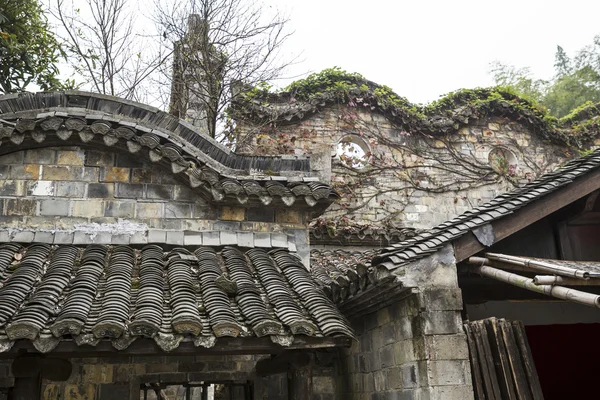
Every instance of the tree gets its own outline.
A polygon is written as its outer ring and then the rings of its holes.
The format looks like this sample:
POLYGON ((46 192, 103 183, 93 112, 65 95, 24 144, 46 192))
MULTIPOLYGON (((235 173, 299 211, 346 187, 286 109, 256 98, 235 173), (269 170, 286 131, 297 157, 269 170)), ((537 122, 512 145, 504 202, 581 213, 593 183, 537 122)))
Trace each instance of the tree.
POLYGON ((50 90, 58 88, 61 84, 57 76, 59 72, 57 64, 63 54, 60 44, 50 31, 48 23, 41 6, 37 0, 0 0, 0 93, 12 93, 25 91, 31 83, 43 90, 50 90))
POLYGON ((592 45, 587 46, 577 52, 573 58, 569 57, 561 46, 557 46, 557 50, 555 54, 555 76, 548 80, 537 79, 533 78, 529 68, 518 68, 497 62, 492 63, 491 70, 496 84, 504 86, 510 86, 525 97, 532 99, 548 108, 549 112, 555 116, 562 117, 568 114, 574 109, 589 101, 595 103, 600 102, 600 36, 596 36, 592 45))
MULTIPOLYGON (((226 110, 239 88, 247 85, 251 87, 277 78, 289 63, 283 62, 280 56, 280 48, 290 34, 286 29, 287 19, 278 12, 267 14, 262 4, 247 0, 192 0, 185 2, 165 0, 156 0, 155 20, 161 28, 165 40, 161 43, 169 47, 167 52, 174 54, 174 66, 162 65, 163 81, 171 83, 167 89, 171 96, 170 112, 182 118, 191 118, 193 123, 206 129, 212 137, 218 136, 219 127, 223 127, 227 120, 226 110)), ((221 138, 232 142, 236 139, 231 132, 226 132, 221 138)))
POLYGON ((83 2, 78 1, 76 6, 74 1, 54 0, 52 12, 62 27, 60 35, 66 44, 68 60, 76 75, 84 80, 84 87, 95 92, 141 101, 151 101, 150 77, 170 55, 161 53, 162 48, 155 45, 138 31, 143 28, 135 16, 139 14, 127 0, 87 0, 83 2))

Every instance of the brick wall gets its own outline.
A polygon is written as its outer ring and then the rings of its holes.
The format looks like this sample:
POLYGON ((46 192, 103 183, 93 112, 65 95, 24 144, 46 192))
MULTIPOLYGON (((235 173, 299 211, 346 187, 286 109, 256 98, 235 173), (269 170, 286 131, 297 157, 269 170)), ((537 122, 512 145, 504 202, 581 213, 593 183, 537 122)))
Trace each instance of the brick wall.
MULTIPOLYGON (((474 122, 456 133, 443 138, 452 144, 454 150, 468 161, 489 169, 493 173, 488 158, 490 151, 498 147, 506 149, 513 155, 517 166, 517 177, 499 177, 497 182, 468 190, 437 193, 423 190, 401 189, 407 185, 397 178, 404 173, 409 172, 426 187, 431 186, 431 182, 452 182, 462 179, 461 174, 449 174, 440 169, 431 168, 437 161, 437 157, 427 160, 398 148, 393 149, 375 140, 370 143, 372 152, 392 160, 399 167, 373 174, 363 186, 355 187, 352 195, 343 200, 353 206, 359 204, 374 193, 390 190, 390 193, 380 193, 369 201, 367 206, 354 213, 359 221, 375 222, 397 212, 394 221, 408 227, 429 228, 488 201, 514 187, 516 183, 534 179, 546 171, 554 169, 572 155, 565 148, 551 143, 518 123, 494 117, 474 122)), ((320 112, 298 123, 277 126, 276 133, 295 137, 294 147, 297 155, 330 153, 333 158, 331 177, 334 182, 347 182, 350 178, 346 168, 337 161, 335 148, 340 139, 353 133, 368 142, 380 135, 409 147, 444 147, 442 141, 426 144, 420 135, 402 132, 381 115, 363 110, 351 109, 357 116, 349 121, 341 116, 348 111, 347 106, 327 106, 320 112)), ((327 215, 332 217, 347 215, 346 211, 335 207, 329 209, 327 215)), ((241 122, 237 124, 242 131, 253 132, 254 127, 241 122)), ((275 128, 269 127, 269 133, 275 128)))
POLYGON ((460 314, 462 303, 459 289, 440 289, 430 288, 421 293, 414 294, 393 305, 368 315, 353 323, 358 339, 350 349, 346 350, 341 361, 343 374, 337 379, 345 385, 340 395, 346 398, 359 400, 400 399, 457 400, 467 400, 473 398, 467 343, 462 328, 462 320, 460 314))
POLYGON ((0 157, 0 200, 3 212, 5 225, 20 226, 25 220, 40 228, 65 227, 87 222, 108 223, 114 222, 119 218, 142 222, 153 228, 202 230, 209 228, 211 220, 233 221, 232 226, 248 230, 258 227, 263 231, 277 229, 267 224, 279 222, 286 227, 305 227, 306 218, 300 211, 270 208, 216 207, 208 203, 185 183, 179 181, 164 167, 145 163, 128 154, 118 154, 72 148, 52 148, 21 151, 0 157))
MULTIPOLYGON (((282 233, 297 244, 296 249, 307 263, 309 254, 307 225, 309 217, 306 211, 291 208, 263 207, 244 207, 238 204, 222 205, 208 202, 202 198, 200 191, 191 189, 187 183, 177 180, 170 167, 152 163, 128 154, 84 149, 77 147, 61 147, 25 150, 0 157, 0 223, 2 228, 11 230, 12 234, 28 229, 38 232, 49 231, 70 231, 65 243, 86 244, 102 238, 105 231, 125 233, 143 237, 137 243, 153 240, 153 234, 160 235, 154 240, 175 245, 185 245, 182 231, 200 231, 282 233)), ((31 241, 32 231, 27 233, 15 241, 31 241)), ((286 247, 279 243, 273 246, 286 247)), ((2 236, 4 242, 10 238, 2 236)))

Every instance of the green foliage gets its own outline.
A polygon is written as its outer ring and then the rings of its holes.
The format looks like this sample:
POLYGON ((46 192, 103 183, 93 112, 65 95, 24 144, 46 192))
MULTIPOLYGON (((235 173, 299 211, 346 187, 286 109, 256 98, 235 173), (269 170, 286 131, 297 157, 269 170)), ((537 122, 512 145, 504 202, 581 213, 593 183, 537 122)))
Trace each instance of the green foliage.
POLYGON ((290 93, 298 100, 310 100, 313 96, 321 94, 323 92, 334 92, 342 95, 346 93, 351 89, 369 88, 363 76, 357 73, 348 73, 338 67, 332 67, 324 70, 318 73, 314 73, 303 79, 295 81, 283 90, 290 93))
POLYGON ((49 30, 48 23, 40 4, 37 0, 0 0, 0 93, 12 93, 25 91, 29 84, 35 84, 43 90, 51 90, 63 87, 57 77, 59 71, 56 65, 59 60, 64 54, 59 43, 49 30))
MULTIPOLYGON (((293 83, 279 93, 270 93, 270 87, 258 87, 245 92, 245 96, 230 110, 232 117, 260 121, 267 121, 274 127, 279 120, 285 121, 306 116, 306 104, 310 105, 313 113, 326 104, 336 103, 382 113, 406 132, 422 132, 430 135, 447 134, 466 126, 473 120, 492 115, 508 118, 521 123, 540 133, 545 138, 567 146, 582 147, 592 139, 600 129, 600 103, 595 105, 596 98, 590 94, 593 100, 585 102, 585 95, 568 104, 581 104, 559 119, 550 113, 547 105, 539 101, 535 90, 530 90, 528 95, 524 95, 515 85, 497 86, 489 88, 463 89, 452 92, 425 106, 413 104, 395 94, 388 86, 381 86, 366 80, 360 74, 349 74, 338 68, 330 68, 293 83), (304 102, 299 111, 292 107, 286 108, 271 107, 271 104, 294 103, 298 101, 304 102)), ((573 75, 577 77, 584 74, 593 76, 592 72, 585 69, 575 69, 573 75)), ((563 85, 568 87, 568 77, 557 79, 557 88, 563 85)), ((549 103, 559 92, 548 92, 546 99, 549 103)), ((509 74, 503 82, 510 83, 509 74)), ((510 76, 517 76, 517 72, 512 71, 510 76)), ((568 66, 561 69, 569 70, 568 66)))
POLYGON ((589 101, 596 103, 600 101, 600 35, 594 39, 593 44, 580 49, 572 59, 568 56, 562 47, 558 46, 555 56, 555 76, 550 80, 534 79, 529 68, 518 68, 496 62, 492 64, 491 72, 497 84, 511 87, 523 96, 535 100, 548 109, 550 114, 560 118, 570 114, 572 110, 589 101))

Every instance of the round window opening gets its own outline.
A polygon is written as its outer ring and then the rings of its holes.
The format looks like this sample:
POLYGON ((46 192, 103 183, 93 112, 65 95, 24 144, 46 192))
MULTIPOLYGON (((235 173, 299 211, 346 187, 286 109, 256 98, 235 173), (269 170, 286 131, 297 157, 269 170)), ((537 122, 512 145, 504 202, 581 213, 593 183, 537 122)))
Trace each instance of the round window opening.
POLYGON ((336 156, 345 166, 356 169, 361 169, 367 166, 371 156, 371 152, 369 146, 365 140, 356 136, 349 135, 342 138, 338 143, 336 149, 336 156))
POLYGON ((489 163, 493 170, 502 175, 512 176, 516 175, 517 171, 517 160, 513 153, 509 150, 505 148, 497 147, 490 151, 488 158, 489 163))

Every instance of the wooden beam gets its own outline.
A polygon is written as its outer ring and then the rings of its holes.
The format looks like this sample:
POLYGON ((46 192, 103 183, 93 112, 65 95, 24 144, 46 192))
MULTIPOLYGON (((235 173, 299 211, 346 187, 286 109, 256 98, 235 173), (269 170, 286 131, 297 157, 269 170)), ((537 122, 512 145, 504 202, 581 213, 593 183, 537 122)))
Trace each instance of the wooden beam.
POLYGON ((307 367, 311 361, 311 354, 301 351, 293 351, 291 352, 287 352, 281 353, 271 358, 260 360, 256 363, 256 372, 258 376, 266 376, 280 373, 283 371, 287 371, 290 367, 297 368, 307 367))
MULTIPOLYGON (((135 341, 127 348, 123 350, 118 350, 113 347, 110 341, 101 341, 96 346, 86 345, 79 346, 72 340, 62 340, 53 351, 49 354, 56 358, 91 357, 145 355, 236 355, 263 354, 277 354, 290 350, 302 350, 341 347, 350 347, 352 339, 346 336, 324 337, 313 337, 298 335, 290 346, 286 347, 273 343, 269 337, 255 338, 234 338, 226 337, 218 338, 214 346, 210 348, 196 347, 192 342, 186 341, 181 343, 179 347, 170 352, 165 352, 151 339, 140 338, 135 341)), ((13 359, 19 352, 34 353, 39 353, 29 340, 17 340, 9 352, 0 353, 0 359, 13 359)))
MULTIPOLYGON (((532 224, 565 206, 591 193, 600 187, 600 167, 567 185, 517 210, 513 213, 492 222, 493 231, 495 238, 495 243, 532 224)), ((476 238, 471 231, 453 242, 455 258, 457 262, 462 261, 475 254, 486 249, 476 238)))

